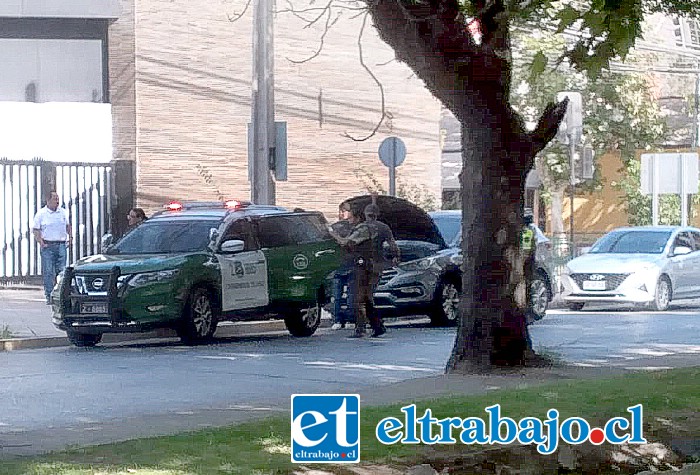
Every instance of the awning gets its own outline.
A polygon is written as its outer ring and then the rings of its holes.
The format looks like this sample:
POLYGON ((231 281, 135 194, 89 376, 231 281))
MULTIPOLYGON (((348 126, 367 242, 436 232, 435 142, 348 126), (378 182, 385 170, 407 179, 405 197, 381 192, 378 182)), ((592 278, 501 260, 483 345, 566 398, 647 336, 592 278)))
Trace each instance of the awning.
POLYGON ((69 1, 49 0, 1 0, 0 5, 0 17, 21 18, 70 18, 93 19, 118 19, 120 11, 119 0, 73 0, 69 1))

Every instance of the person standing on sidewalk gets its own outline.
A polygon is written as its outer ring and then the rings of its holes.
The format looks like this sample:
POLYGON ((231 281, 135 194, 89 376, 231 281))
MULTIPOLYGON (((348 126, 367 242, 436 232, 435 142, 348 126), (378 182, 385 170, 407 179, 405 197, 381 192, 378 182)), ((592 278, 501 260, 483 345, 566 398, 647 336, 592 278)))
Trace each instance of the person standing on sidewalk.
POLYGON ((46 205, 37 212, 34 218, 32 228, 35 238, 40 246, 44 290, 47 304, 50 304, 50 296, 58 274, 65 269, 67 257, 67 243, 71 238, 71 227, 67 211, 59 205, 59 197, 57 191, 51 191, 47 197, 46 205))

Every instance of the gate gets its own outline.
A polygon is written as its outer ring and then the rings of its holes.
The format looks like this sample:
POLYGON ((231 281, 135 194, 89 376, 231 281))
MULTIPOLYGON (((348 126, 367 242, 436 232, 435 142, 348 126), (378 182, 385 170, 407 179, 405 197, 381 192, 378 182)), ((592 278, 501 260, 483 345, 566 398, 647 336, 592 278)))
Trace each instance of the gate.
POLYGON ((99 253, 101 249, 101 235, 123 226, 123 218, 115 219, 115 213, 125 214, 133 203, 133 193, 116 198, 116 184, 118 179, 127 179, 131 190, 133 166, 131 162, 115 162, 98 164, 73 162, 69 163, 49 162, 38 159, 27 161, 14 161, 0 158, 0 195, 2 202, 0 213, 0 284, 39 282, 41 274, 40 251, 31 229, 34 214, 45 204, 46 193, 54 189, 60 197, 60 203, 68 212, 72 228, 73 240, 68 249, 68 263, 86 256, 99 253), (116 174, 117 170, 127 170, 123 177, 116 174))

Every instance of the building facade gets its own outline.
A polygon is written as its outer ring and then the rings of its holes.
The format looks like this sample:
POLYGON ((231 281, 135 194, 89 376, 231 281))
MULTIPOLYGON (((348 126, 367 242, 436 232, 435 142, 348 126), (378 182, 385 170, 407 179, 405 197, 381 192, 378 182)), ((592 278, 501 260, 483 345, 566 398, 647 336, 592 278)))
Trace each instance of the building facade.
MULTIPOLYGON (((204 0, 119 0, 120 14, 109 30, 109 70, 113 123, 114 158, 136 161, 136 204, 152 211, 171 200, 250 198, 247 164, 247 128, 251 114, 252 41, 252 7, 245 12, 246 0, 215 2, 204 0)), ((288 181, 276 182, 277 205, 321 210, 334 217, 340 200, 366 192, 367 181, 375 179, 388 190, 388 170, 378 161, 378 146, 386 136, 399 136, 407 145, 407 159, 396 171, 399 182, 422 187, 439 201, 440 187, 439 104, 407 67, 395 61, 393 51, 381 41, 370 27, 362 33, 363 60, 381 84, 385 94, 385 120, 375 135, 365 141, 351 140, 369 135, 382 116, 380 87, 360 63, 358 44, 362 18, 354 18, 346 11, 332 12, 341 16, 324 35, 325 20, 311 25, 298 16, 313 19, 319 12, 304 15, 281 11, 275 13, 275 120, 287 122, 288 181), (323 48, 316 54, 323 37, 323 48)))

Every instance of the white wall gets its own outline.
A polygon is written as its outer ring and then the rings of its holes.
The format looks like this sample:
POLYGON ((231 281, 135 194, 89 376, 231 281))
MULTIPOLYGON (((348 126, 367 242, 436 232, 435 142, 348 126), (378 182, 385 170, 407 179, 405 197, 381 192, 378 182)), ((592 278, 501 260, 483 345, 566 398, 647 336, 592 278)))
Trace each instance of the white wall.
POLYGON ((112 124, 111 105, 103 103, 44 103, 0 102, 0 157, 12 160, 30 160, 36 157, 55 162, 92 162, 105 163, 112 160, 112 124))

